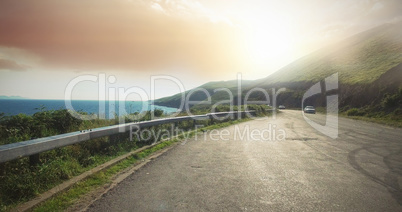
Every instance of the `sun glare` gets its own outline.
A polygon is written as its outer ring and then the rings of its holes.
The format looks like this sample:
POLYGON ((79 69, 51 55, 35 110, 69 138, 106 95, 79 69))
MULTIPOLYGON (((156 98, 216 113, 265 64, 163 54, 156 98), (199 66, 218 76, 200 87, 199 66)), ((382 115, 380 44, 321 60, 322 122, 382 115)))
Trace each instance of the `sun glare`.
POLYGON ((280 28, 274 27, 268 27, 256 26, 248 33, 247 40, 247 44, 250 56, 253 61, 258 64, 262 64, 269 63, 271 59, 272 61, 279 57, 285 56, 286 53, 290 51, 291 45, 291 40, 288 33, 280 28))
POLYGON ((276 62, 292 54, 291 49, 292 51, 293 42, 292 38, 294 37, 291 32, 291 19, 282 15, 272 11, 270 12, 265 11, 264 13, 246 13, 242 15, 243 27, 245 34, 245 42, 250 62, 260 67, 265 67, 268 65, 278 63, 276 62))

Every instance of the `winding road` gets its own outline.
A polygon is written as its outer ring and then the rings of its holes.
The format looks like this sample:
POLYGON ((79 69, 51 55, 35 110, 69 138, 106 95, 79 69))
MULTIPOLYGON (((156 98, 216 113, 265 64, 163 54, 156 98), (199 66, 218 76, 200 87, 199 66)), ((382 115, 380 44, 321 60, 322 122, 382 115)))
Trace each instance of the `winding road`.
MULTIPOLYGON (((90 206, 88 211, 402 211, 402 130, 376 124, 339 117, 338 137, 333 139, 317 131, 306 122, 300 111, 285 110, 273 118, 260 118, 222 129, 199 134, 194 138, 184 142, 155 159, 127 178, 90 206)), ((314 114, 306 116, 317 123, 325 124, 325 114, 314 114)))

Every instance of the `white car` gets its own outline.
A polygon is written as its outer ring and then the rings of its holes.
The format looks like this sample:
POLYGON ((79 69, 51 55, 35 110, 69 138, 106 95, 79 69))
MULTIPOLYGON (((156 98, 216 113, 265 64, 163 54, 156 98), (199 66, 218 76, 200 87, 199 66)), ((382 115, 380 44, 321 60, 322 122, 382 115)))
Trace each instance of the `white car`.
POLYGON ((315 108, 312 106, 306 106, 304 109, 304 113, 310 113, 315 114, 316 112, 315 108))
POLYGON ((279 107, 277 108, 282 109, 286 109, 284 105, 279 105, 279 107))

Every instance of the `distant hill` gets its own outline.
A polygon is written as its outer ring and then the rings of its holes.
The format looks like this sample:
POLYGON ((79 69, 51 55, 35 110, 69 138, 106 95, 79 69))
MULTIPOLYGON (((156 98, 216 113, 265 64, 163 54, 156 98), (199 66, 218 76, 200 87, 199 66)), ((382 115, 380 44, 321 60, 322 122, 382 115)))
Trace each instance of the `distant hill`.
POLYGON ((344 84, 366 84, 371 83, 378 79, 384 73, 402 63, 402 22, 394 24, 386 24, 355 35, 333 45, 321 49, 290 64, 271 75, 263 79, 257 81, 251 86, 256 87, 279 82, 291 82, 310 81, 315 82, 321 80, 334 73, 338 72, 340 82, 344 84))
MULTIPOLYGON (((402 87, 402 22, 391 24, 386 24, 355 35, 333 45, 321 49, 290 64, 271 75, 265 78, 256 81, 249 86, 244 92, 253 88, 258 87, 268 90, 272 88, 287 88, 287 91, 280 95, 277 100, 279 104, 284 104, 290 107, 301 107, 301 103, 304 92, 316 83, 335 73, 338 73, 339 83, 339 105, 341 109, 345 109, 353 107, 373 107, 381 104, 386 95, 392 95, 399 92, 402 87)), ((309 103, 318 106, 325 106, 325 94, 316 98, 309 103)), ((402 105, 393 108, 402 107, 402 105)))
POLYGON ((2 95, 1 94, 0 99, 28 99, 20 96, 8 96, 2 95))
MULTIPOLYGON (((260 88, 269 91, 273 88, 286 88, 286 91, 279 95, 277 99, 278 104, 283 104, 289 107, 301 107, 301 103, 303 95, 309 88, 318 82, 335 73, 338 73, 339 79, 339 87, 338 91, 340 108, 346 110, 351 107, 378 109, 390 111, 398 110, 402 111, 402 102, 400 94, 402 90, 402 22, 386 24, 352 36, 336 44, 326 47, 295 61, 271 75, 265 78, 253 81, 249 81, 242 85, 242 96, 253 88, 260 88), (387 98, 393 100, 394 104, 385 104, 387 98), (386 108, 379 108, 385 105, 390 105, 386 108)), ((200 86, 210 91, 214 88, 223 87, 232 90, 236 90, 236 81, 228 81, 226 82, 213 82, 200 86)), ((181 95, 174 95, 174 96, 156 100, 155 104, 178 107, 181 95)), ((326 105, 325 100, 326 93, 315 98, 310 99, 308 103, 318 107, 326 105)), ((250 97, 255 100, 263 100, 264 96, 260 93, 256 92, 250 97)), ((215 94, 211 97, 216 100, 222 97, 223 93, 219 94, 215 94)), ((206 99, 205 95, 199 95, 194 99, 201 100, 206 99)))
MULTIPOLYGON (((233 80, 229 81, 217 81, 209 82, 198 87, 184 92, 186 96, 191 92, 192 92, 191 96, 189 100, 192 101, 202 101, 207 100, 207 92, 211 98, 211 102, 216 103, 214 102, 225 100, 229 100, 230 98, 228 92, 224 91, 216 91, 215 89, 225 88, 230 90, 233 95, 237 95, 237 80, 233 80), (206 93, 199 90, 205 89, 206 93)), ((181 103, 182 93, 178 93, 178 94, 171 96, 163 98, 158 99, 154 101, 154 104, 163 106, 174 107, 178 108, 181 103)), ((254 81, 242 80, 242 87, 247 87, 254 81)))

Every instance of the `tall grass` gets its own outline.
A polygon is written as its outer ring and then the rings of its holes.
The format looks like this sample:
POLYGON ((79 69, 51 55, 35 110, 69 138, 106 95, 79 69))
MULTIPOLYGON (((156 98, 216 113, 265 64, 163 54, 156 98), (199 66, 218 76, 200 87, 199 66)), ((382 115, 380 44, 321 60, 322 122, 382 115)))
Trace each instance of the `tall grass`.
POLYGON ((398 92, 390 94, 388 93, 384 94, 380 104, 376 105, 370 105, 360 108, 344 108, 341 114, 352 118, 370 121, 388 125, 396 127, 402 127, 402 87, 398 91, 398 92))

